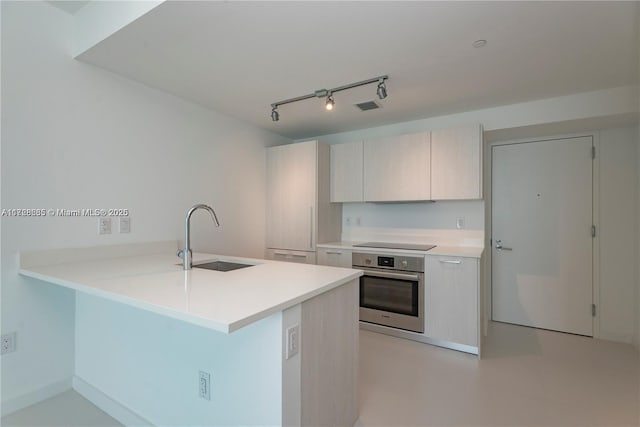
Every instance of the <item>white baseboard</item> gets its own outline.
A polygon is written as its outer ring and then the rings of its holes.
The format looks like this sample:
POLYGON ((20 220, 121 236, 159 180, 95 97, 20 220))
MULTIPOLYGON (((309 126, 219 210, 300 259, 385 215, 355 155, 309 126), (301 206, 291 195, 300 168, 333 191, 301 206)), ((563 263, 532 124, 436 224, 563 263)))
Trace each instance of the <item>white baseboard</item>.
POLYGON ((81 395, 117 421, 128 427, 153 426, 151 422, 136 413, 118 401, 110 397, 87 382, 78 376, 74 376, 72 382, 73 389, 81 395))
POLYGON ((31 392, 12 398, 2 401, 1 406, 1 416, 4 416, 45 400, 68 390, 72 388, 72 383, 71 379, 66 379, 48 385, 31 392))

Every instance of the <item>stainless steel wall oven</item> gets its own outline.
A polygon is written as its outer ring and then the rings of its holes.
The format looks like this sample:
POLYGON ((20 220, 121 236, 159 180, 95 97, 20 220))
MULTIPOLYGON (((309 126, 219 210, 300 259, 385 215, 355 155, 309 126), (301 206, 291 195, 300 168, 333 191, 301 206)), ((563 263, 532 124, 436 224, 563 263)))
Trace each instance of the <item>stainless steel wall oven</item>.
POLYGON ((352 267, 365 271, 360 280, 360 320, 366 322, 423 333, 424 329, 424 257, 387 254, 360 253, 354 252, 352 256, 352 267))

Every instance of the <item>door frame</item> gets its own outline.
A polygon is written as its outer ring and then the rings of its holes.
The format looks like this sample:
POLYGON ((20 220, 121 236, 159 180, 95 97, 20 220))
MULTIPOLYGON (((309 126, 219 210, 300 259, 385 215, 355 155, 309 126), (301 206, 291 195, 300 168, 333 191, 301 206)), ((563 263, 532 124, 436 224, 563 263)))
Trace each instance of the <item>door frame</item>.
POLYGON ((577 133, 503 140, 499 141, 484 141, 483 178, 484 186, 483 190, 485 207, 485 238, 484 275, 483 279, 486 284, 484 295, 484 336, 488 335, 488 323, 493 320, 492 305, 492 294, 493 290, 492 275, 492 155, 494 146, 510 145, 535 142, 549 141, 582 137, 591 137, 596 154, 593 162, 592 185, 592 216, 596 231, 593 241, 592 262, 592 300, 596 307, 596 314, 592 319, 593 338, 600 338, 600 309, 600 245, 599 241, 600 229, 600 190, 599 186, 600 180, 600 131, 595 131, 577 133))

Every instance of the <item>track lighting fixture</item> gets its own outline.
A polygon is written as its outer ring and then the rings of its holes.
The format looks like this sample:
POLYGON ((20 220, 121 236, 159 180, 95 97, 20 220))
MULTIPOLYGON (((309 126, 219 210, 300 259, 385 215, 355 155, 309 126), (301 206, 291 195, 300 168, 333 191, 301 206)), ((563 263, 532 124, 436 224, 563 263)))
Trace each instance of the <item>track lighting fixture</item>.
POLYGON ((325 105, 326 110, 330 111, 333 110, 335 102, 334 101, 333 96, 329 92, 325 105))
POLYGON ((381 78, 379 81, 379 83, 377 89, 377 94, 379 98, 379 99, 383 99, 387 97, 387 93, 386 88, 385 79, 381 78))
POLYGON ((388 75, 384 75, 378 77, 349 84, 330 89, 321 89, 317 90, 313 93, 273 103, 272 106, 271 118, 274 122, 279 121, 279 115, 277 108, 281 105, 287 104, 311 98, 327 98, 325 102, 325 108, 330 111, 334 109, 335 102, 333 97, 333 93, 378 82, 376 93, 381 100, 387 97, 386 82, 388 75))

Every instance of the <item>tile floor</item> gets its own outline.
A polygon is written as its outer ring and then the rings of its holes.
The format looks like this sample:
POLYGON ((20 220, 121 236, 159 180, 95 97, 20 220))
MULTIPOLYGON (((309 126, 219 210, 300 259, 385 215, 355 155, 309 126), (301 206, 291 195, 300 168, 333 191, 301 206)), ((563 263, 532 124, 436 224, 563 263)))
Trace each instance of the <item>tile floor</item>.
POLYGON ((73 390, 69 390, 52 398, 3 417, 0 423, 2 427, 114 427, 122 425, 73 390))
POLYGON ((631 346, 577 336, 492 322, 483 359, 479 362, 475 356, 368 332, 361 330, 361 415, 357 426, 640 426, 640 360, 638 352, 631 346))
MULTIPOLYGON (((631 346, 576 336, 498 323, 492 323, 483 361, 478 361, 475 356, 361 330, 361 397, 361 415, 356 425, 361 427, 380 426, 640 426, 640 354, 631 346)), ((92 427, 112 427, 121 425, 72 390, 3 418, 1 424, 6 427, 47 426, 92 427)))

